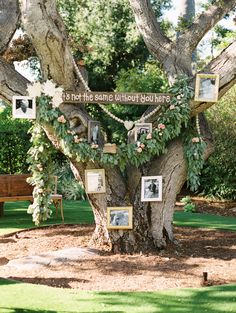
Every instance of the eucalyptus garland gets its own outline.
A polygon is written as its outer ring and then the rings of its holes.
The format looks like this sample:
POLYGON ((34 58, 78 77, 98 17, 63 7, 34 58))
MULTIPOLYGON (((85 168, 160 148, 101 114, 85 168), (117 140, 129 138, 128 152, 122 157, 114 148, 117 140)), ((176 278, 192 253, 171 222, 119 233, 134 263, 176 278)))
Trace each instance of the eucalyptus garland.
POLYGON ((29 169, 33 175, 26 180, 34 186, 33 195, 34 200, 32 204, 28 207, 27 213, 32 214, 32 218, 36 225, 38 225, 43 221, 47 220, 51 214, 50 206, 51 202, 51 196, 54 182, 52 156, 52 148, 51 143, 43 130, 40 125, 36 122, 29 131, 31 132, 31 139, 32 145, 28 152, 28 156, 27 160, 30 164, 29 169))
MULTIPOLYGON (((47 219, 50 213, 49 205, 50 199, 50 192, 52 184, 52 173, 49 169, 51 165, 50 160, 50 143, 40 126, 46 122, 50 124, 54 129, 59 139, 63 149, 64 154, 68 157, 75 156, 78 162, 86 162, 91 161, 108 166, 119 166, 123 171, 128 163, 137 167, 149 161, 152 157, 160 155, 167 152, 167 145, 169 141, 180 135, 182 128, 187 128, 190 118, 189 100, 193 97, 193 90, 189 85, 189 78, 181 75, 169 91, 173 96, 170 104, 162 106, 159 116, 155 123, 156 127, 151 134, 143 134, 140 139, 139 145, 136 143, 123 143, 117 147, 117 154, 112 154, 104 153, 102 148, 94 144, 89 144, 85 138, 81 138, 70 129, 69 123, 60 110, 57 92, 48 92, 47 88, 48 82, 42 91, 37 90, 37 119, 35 124, 32 129, 32 138, 33 146, 29 152, 30 169, 33 174, 31 182, 35 186, 34 195, 35 199, 33 204, 29 208, 29 213, 33 213, 33 218, 36 224, 39 224, 41 220, 47 219), (57 105, 54 105, 55 98, 57 105)), ((194 141, 190 139, 185 153, 189 164, 188 179, 194 190, 199 183, 199 173, 202 166, 203 154, 204 147, 199 137, 194 141)))

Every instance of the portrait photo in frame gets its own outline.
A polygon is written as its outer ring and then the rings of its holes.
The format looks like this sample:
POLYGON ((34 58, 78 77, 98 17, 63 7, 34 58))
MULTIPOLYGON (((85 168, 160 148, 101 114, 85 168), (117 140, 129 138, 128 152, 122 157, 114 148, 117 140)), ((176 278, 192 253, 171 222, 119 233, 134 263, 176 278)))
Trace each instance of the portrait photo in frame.
POLYGON ((107 210, 107 228, 110 229, 132 229, 133 227, 133 208, 132 206, 128 206, 126 207, 108 207, 107 210))
POLYGON ((141 201, 143 202, 158 201, 162 201, 162 176, 143 176, 141 182, 141 201))
POLYGON ((195 97, 194 100, 197 101, 211 102, 215 102, 218 100, 219 84, 219 75, 217 74, 197 74, 196 77, 195 93, 195 97))
POLYGON ((135 126, 134 130, 135 130, 134 134, 134 138, 135 142, 139 142, 142 135, 145 134, 147 135, 148 133, 152 133, 152 123, 136 123, 135 126))
POLYGON ((88 143, 99 145, 101 145, 101 126, 99 121, 89 121, 88 126, 88 143))
POLYGON ((88 169, 90 170, 85 170, 85 188, 87 193, 104 193, 106 192, 105 177, 105 170, 103 169, 88 169))
POLYGON ((35 98, 30 97, 26 96, 13 96, 12 114, 13 118, 33 119, 36 119, 36 103, 35 98))

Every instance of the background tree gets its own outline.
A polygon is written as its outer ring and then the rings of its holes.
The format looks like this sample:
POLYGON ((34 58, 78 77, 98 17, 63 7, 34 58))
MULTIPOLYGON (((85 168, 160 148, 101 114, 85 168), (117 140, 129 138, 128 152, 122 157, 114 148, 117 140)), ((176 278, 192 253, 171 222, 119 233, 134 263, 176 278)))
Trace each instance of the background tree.
POLYGON ((11 116, 12 112, 10 107, 0 110, 0 173, 5 174, 24 173, 28 171, 27 156, 27 152, 30 146, 30 134, 27 133, 30 127, 29 121, 25 120, 13 120, 11 116))
MULTIPOLYGON (((173 241, 174 237, 172 228, 173 212, 176 196, 187 178, 187 167, 183 150, 183 144, 180 138, 172 139, 166 150, 161 138, 149 145, 149 151, 166 151, 166 154, 148 157, 147 162, 135 167, 131 165, 133 159, 144 161, 147 154, 140 155, 131 153, 133 158, 129 159, 129 148, 123 159, 129 160, 123 172, 114 162, 112 167, 103 163, 104 159, 91 160, 93 154, 86 144, 82 144, 81 156, 87 148, 90 154, 81 162, 74 150, 69 149, 69 136, 64 141, 57 132, 58 126, 57 122, 52 125, 44 112, 45 119, 40 118, 41 126, 53 144, 70 158, 75 177, 84 181, 84 169, 89 168, 105 168, 107 190, 106 194, 90 194, 89 199, 93 208, 96 224, 96 228, 91 241, 95 244, 112 244, 113 250, 127 252, 142 251, 164 247, 168 239, 173 241), (123 206, 132 203, 134 210, 134 228, 130 231, 108 231, 106 225, 106 206, 123 206), (140 183, 142 175, 158 175, 163 175, 163 202, 144 203, 140 201, 140 183)), ((43 81, 51 79, 66 89, 77 90, 83 90, 84 86, 77 76, 75 67, 64 25, 56 9, 55 0, 29 0, 23 3, 19 10, 17 1, 1 2, 1 13, 8 17, 2 21, 0 37, 1 53, 5 50, 18 22, 21 9, 21 18, 24 29, 30 38, 41 63, 43 81)), ((134 14, 137 26, 150 52, 160 63, 165 72, 171 86, 181 74, 185 74, 194 82, 191 64, 192 53, 204 35, 220 20, 235 7, 236 1, 216 1, 205 11, 195 18, 193 23, 180 31, 178 39, 172 41, 162 31, 149 1, 137 0, 130 0, 129 2, 134 14)), ((220 87, 219 94, 221 98, 235 83, 235 46, 235 42, 230 45, 216 58, 205 67, 204 72, 220 73, 220 87)), ((26 94, 27 81, 13 70, 11 66, 0 59, 0 71, 4 74, 0 81, 0 92, 2 97, 10 102, 13 94, 26 94)), ((69 120, 73 120, 79 137, 86 137, 88 122, 91 118, 82 105, 62 104, 60 108, 69 120)), ((192 117, 210 107, 213 103, 201 103, 191 101, 190 108, 192 117)), ((161 135, 166 138, 173 138, 178 132, 170 131, 173 120, 168 125, 161 135)), ((205 156, 209 155, 212 149, 206 133, 202 126, 201 131, 207 144, 205 156)), ((161 109, 152 120, 156 128, 164 113, 161 109)), ((185 98, 188 88, 184 86, 180 97, 185 98)), ((80 69, 86 78, 84 68, 79 65, 80 69)), ((43 111, 42 102, 40 102, 39 110, 43 111)), ((171 116, 170 110, 167 117, 171 116)))
POLYGON ((201 185, 200 189, 206 196, 218 199, 228 199, 236 200, 236 172, 235 157, 236 135, 236 109, 235 105, 236 97, 236 91, 235 86, 221 99, 217 106, 213 106, 206 112, 210 127, 214 137, 214 152, 207 161, 204 167, 201 178, 201 185))

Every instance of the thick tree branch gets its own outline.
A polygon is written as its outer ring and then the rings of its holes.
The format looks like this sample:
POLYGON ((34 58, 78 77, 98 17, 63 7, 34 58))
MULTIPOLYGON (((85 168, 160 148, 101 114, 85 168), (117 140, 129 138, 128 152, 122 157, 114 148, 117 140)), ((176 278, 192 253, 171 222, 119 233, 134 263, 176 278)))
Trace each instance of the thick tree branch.
POLYGON ((28 80, 16 71, 12 65, 4 61, 0 58, 0 74, 1 72, 0 79, 0 97, 8 102, 11 102, 14 95, 26 95, 26 91, 27 85, 29 82, 28 80))
POLYGON ((0 31, 0 54, 2 54, 6 49, 16 30, 18 23, 20 15, 20 12, 18 4, 18 0, 0 0, 0 26, 1 24, 0 31))
POLYGON ((215 5, 210 6, 209 9, 204 12, 198 17, 195 20, 188 29, 178 36, 177 45, 177 49, 188 51, 188 54, 191 54, 195 50, 197 46, 200 41, 209 30, 215 26, 217 22, 218 22, 228 13, 236 6, 236 0, 222 0, 217 2, 215 5))
POLYGON ((29 0, 22 3, 22 21, 26 32, 30 38, 40 60, 44 79, 53 79, 58 85, 63 85, 67 88, 70 88, 75 85, 75 78, 73 68, 72 58, 73 58, 70 50, 64 25, 56 9, 56 2, 53 0, 43 1, 45 0, 29 0))
MULTIPOLYGON (((220 74, 219 95, 219 100, 236 82, 236 41, 230 45, 222 51, 220 55, 213 60, 205 67, 204 72, 207 73, 211 73, 220 74)), ((214 104, 210 102, 198 103, 200 102, 192 102, 191 105, 193 115, 204 111, 208 108, 214 104)))
POLYGON ((171 51, 171 40, 164 35, 161 30, 158 22, 157 21, 149 0, 129 0, 131 6, 134 13, 135 18, 137 26, 148 48, 158 59, 162 64, 164 60, 171 51))

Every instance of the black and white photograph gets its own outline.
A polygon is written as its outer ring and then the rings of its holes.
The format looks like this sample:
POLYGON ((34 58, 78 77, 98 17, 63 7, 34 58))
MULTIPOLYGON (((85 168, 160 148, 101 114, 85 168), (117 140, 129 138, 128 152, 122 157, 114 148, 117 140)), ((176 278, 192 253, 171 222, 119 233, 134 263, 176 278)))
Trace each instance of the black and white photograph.
POLYGON ((145 134, 147 135, 148 133, 152 133, 152 123, 136 123, 135 126, 135 142, 139 142, 142 135, 145 134))
POLYGON ((105 170, 103 169, 92 169, 90 170, 85 170, 85 188, 87 193, 104 193, 106 192, 105 179, 105 170))
POLYGON ((141 201, 143 202, 158 201, 162 201, 162 176, 144 176, 142 177, 141 186, 141 201))
POLYGON ((13 105, 12 114, 13 118, 17 118, 34 119, 36 118, 36 105, 35 98, 33 98, 25 96, 13 96, 13 105))
POLYGON ((219 75, 215 74, 197 74, 196 78, 195 97, 195 101, 215 102, 218 100, 219 80, 219 75))
POLYGON ((101 145, 101 133, 100 122, 98 121, 89 121, 88 126, 88 143, 99 145, 101 145))
POLYGON ((108 229, 132 229, 132 209, 134 209, 130 206, 126 207, 108 207, 107 210, 107 225, 108 229))

